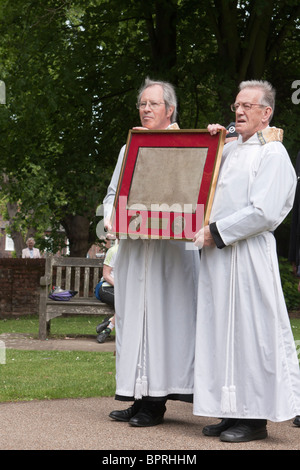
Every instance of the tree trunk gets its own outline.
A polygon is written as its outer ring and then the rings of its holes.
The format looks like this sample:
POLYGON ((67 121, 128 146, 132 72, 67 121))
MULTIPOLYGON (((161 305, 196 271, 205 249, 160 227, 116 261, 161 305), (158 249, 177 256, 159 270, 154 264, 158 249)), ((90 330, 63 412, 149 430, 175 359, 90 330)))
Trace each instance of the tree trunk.
POLYGON ((90 247, 89 238, 90 222, 89 218, 79 215, 68 215, 60 222, 66 231, 66 235, 69 241, 70 257, 86 257, 90 247))
POLYGON ((22 234, 20 232, 13 229, 13 220, 18 211, 18 207, 17 203, 7 203, 6 205, 9 218, 8 224, 9 224, 11 235, 11 237, 14 243, 14 247, 16 255, 17 258, 21 258, 22 254, 22 249, 26 247, 22 234))
MULTIPOLYGON (((171 0, 160 0, 155 2, 155 20, 154 20, 152 11, 154 6, 149 3, 142 4, 147 11, 146 20, 152 55, 153 70, 159 74, 159 77, 170 76, 170 72, 176 65, 176 32, 177 10, 177 1, 171 0)), ((173 82, 175 85, 176 79, 174 76, 173 82)))

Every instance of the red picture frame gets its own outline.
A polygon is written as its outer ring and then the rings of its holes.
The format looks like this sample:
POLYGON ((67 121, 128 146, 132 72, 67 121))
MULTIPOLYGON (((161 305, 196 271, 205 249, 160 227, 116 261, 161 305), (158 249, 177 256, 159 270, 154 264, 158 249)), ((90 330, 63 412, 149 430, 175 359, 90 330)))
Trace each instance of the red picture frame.
POLYGON ((172 239, 190 241, 201 227, 208 223, 213 198, 218 175, 226 132, 222 130, 212 137, 207 130, 130 130, 128 136, 127 143, 115 198, 111 223, 115 234, 120 237, 155 239, 172 239))

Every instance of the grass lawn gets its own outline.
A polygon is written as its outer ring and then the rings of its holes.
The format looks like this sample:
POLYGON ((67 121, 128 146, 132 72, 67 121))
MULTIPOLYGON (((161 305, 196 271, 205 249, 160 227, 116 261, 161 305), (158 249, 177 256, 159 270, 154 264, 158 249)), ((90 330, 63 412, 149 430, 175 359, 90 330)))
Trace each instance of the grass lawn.
MULTIPOLYGON (((26 351, 6 349, 6 364, 0 364, 0 402, 15 401, 27 401, 37 399, 81 398, 88 397, 113 396, 115 392, 115 357, 113 353, 107 352, 61 351, 26 351)), ((55 337, 78 335, 96 335, 95 326, 103 320, 98 317, 77 317, 60 317, 52 320, 51 335, 55 337)), ((37 338, 38 334, 38 317, 26 317, 15 319, 0 320, 0 333, 25 333, 37 338)), ((297 343, 298 356, 300 360, 300 319, 290 319, 294 338, 297 343)))
MULTIPOLYGON (((6 359, 5 364, 0 364, 0 402, 11 401, 27 401, 37 399, 48 399, 111 396, 115 394, 115 357, 113 352, 57 351, 29 351, 10 349, 6 349, 6 359)), ((51 322, 51 337, 57 337, 83 335, 96 335, 96 325, 101 322, 103 317, 87 316, 78 317, 56 318, 51 322)), ((0 333, 25 333, 38 338, 38 316, 26 316, 18 319, 14 318, 0 321, 0 333)))
POLYGON ((25 351, 6 349, 6 363, 0 366, 0 402, 11 401, 25 401, 37 399, 52 399, 109 396, 113 396, 115 392, 115 358, 113 353, 105 352, 65 351, 25 351))
MULTIPOLYGON (((96 329, 97 324, 101 323, 104 318, 103 316, 73 316, 68 317, 57 317, 51 321, 51 337, 75 336, 86 335, 96 335, 96 329)), ((23 317, 4 319, 0 319, 0 333, 23 333, 32 335, 32 337, 38 338, 38 330, 39 328, 37 316, 30 316, 28 315, 23 317)), ((291 325, 295 341, 300 341, 300 318, 291 318, 291 325)))
MULTIPOLYGON (((54 318, 51 322, 51 337, 90 335, 96 335, 96 326, 106 317, 93 315, 89 316, 78 316, 60 317, 54 318)), ((32 335, 32 337, 37 338, 39 329, 38 316, 34 315, 27 315, 14 318, 0 319, 0 333, 23 333, 32 335)))
POLYGON ((299 318, 297 319, 291 319, 291 324, 292 330, 294 337, 295 341, 300 342, 300 320, 299 318))

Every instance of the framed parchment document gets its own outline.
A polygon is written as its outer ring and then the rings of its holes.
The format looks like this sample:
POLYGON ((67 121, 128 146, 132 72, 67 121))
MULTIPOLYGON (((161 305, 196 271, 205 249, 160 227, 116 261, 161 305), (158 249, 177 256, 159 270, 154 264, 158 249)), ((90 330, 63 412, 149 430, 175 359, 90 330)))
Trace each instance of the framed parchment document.
POLYGON ((112 220, 113 232, 120 236, 125 235, 132 238, 192 240, 196 232, 208 222, 217 179, 226 132, 225 129, 212 137, 207 130, 129 130, 126 148, 118 184, 115 200, 112 220))

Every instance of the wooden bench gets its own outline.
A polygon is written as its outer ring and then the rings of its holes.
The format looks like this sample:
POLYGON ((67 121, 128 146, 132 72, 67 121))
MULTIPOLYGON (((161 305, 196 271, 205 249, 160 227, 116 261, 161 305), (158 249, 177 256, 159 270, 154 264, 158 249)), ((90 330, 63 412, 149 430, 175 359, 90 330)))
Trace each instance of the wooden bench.
POLYGON ((47 256, 45 264, 45 275, 40 278, 39 326, 39 339, 46 340, 49 333, 50 333, 51 319, 63 315, 105 315, 110 316, 114 314, 113 309, 106 304, 101 302, 95 297, 94 288, 100 279, 102 274, 103 260, 98 259, 47 256), (57 301, 49 299, 49 294, 53 286, 59 286, 65 290, 73 290, 79 292, 68 301, 57 301))

